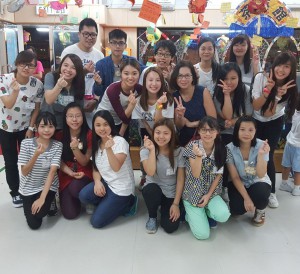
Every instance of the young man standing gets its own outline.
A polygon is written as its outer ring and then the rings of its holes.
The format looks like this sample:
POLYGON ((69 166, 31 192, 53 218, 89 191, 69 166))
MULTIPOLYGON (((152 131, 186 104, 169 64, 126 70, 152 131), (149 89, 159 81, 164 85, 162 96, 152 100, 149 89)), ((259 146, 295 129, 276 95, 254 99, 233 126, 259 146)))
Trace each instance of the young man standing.
MULTIPOLYGON (((122 61, 128 58, 136 58, 123 55, 123 53, 127 45, 126 40, 127 42, 127 34, 123 30, 119 29, 113 29, 109 34, 109 46, 111 50, 111 55, 104 58, 96 63, 96 71, 98 71, 103 82, 99 85, 94 84, 94 93, 100 97, 100 101, 107 87, 112 83, 120 80, 121 76, 120 69, 120 65, 122 61)), ((140 63, 141 68, 142 72, 146 66, 140 63)))
POLYGON ((79 27, 78 38, 79 36, 79 42, 68 47, 64 49, 61 55, 61 59, 66 55, 72 53, 78 55, 82 61, 84 67, 85 77, 85 104, 84 109, 86 113, 86 118, 91 129, 92 122, 93 112, 98 102, 99 98, 98 96, 94 96, 93 92, 93 88, 94 84, 98 85, 101 84, 101 78, 99 74, 95 70, 95 63, 104 57, 103 53, 96 49, 94 46, 96 42, 98 34, 98 30, 97 23, 91 18, 85 18, 80 22, 79 27))

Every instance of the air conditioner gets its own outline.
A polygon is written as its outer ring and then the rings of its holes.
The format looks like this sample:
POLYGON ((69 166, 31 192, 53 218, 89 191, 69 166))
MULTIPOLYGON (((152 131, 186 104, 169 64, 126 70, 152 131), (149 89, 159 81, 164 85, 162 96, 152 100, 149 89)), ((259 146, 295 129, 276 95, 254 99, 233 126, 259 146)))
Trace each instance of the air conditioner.
MULTIPOLYGON (((155 1, 151 1, 153 2, 161 5, 163 11, 174 11, 175 9, 175 0, 159 0, 155 1)), ((136 0, 134 5, 129 9, 133 11, 138 11, 140 10, 144 0, 136 0)))

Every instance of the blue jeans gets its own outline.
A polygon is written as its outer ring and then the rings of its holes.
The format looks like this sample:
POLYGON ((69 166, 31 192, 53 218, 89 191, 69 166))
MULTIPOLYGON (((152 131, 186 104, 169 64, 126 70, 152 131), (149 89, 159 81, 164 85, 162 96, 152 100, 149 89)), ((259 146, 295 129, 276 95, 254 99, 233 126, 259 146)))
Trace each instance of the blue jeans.
POLYGON ((101 228, 111 223, 118 217, 123 215, 129 211, 134 202, 134 197, 132 194, 128 196, 120 196, 111 191, 106 182, 102 181, 102 182, 105 187, 106 193, 104 197, 100 197, 94 194, 94 181, 86 186, 80 191, 79 196, 80 201, 85 204, 92 204, 96 206, 95 210, 92 216, 90 221, 93 227, 97 228, 101 228))

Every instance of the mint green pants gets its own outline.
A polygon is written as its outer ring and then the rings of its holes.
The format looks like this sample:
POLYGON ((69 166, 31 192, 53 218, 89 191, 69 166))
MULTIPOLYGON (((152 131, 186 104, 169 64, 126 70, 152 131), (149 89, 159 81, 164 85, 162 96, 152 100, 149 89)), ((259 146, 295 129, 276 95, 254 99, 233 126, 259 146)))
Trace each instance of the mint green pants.
POLYGON ((191 230, 193 234, 196 238, 201 240, 208 239, 210 235, 210 229, 208 221, 207 216, 219 222, 226 222, 230 216, 229 210, 226 204, 220 196, 214 196, 204 208, 197 207, 193 205, 184 199, 183 202, 185 208, 186 214, 186 220, 189 224, 191 230))

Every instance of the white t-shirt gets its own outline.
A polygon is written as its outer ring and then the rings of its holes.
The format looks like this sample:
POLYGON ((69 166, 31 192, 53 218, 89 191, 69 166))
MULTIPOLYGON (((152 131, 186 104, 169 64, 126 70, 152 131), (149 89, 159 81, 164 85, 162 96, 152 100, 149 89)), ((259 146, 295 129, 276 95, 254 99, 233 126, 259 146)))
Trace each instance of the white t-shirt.
MULTIPOLYGON (((44 90, 42 82, 34 77, 30 77, 28 83, 24 85, 20 85, 20 90, 18 96, 14 105, 11 109, 6 108, 0 99, 0 109, 1 107, 0 115, 1 123, 0 128, 4 130, 9 132, 20 131, 28 128, 30 121, 32 112, 35 108, 35 103, 41 103, 44 94, 44 90)), ((15 78, 14 73, 6 74, 0 76, 0 97, 8 96, 12 93, 12 89, 10 87, 13 78, 15 78)))
POLYGON ((287 143, 288 143, 293 146, 298 147, 300 147, 300 111, 298 111, 296 110, 292 118, 292 127, 290 131, 287 136, 287 143))
MULTIPOLYGON (((152 106, 148 105, 148 111, 146 111, 141 107, 140 102, 140 97, 138 97, 137 100, 137 102, 134 109, 132 113, 132 119, 137 119, 139 120, 140 128, 146 128, 141 120, 145 120, 147 122, 151 129, 153 128, 154 124, 154 119, 156 108, 156 103, 153 105, 152 106)), ((170 105, 168 104, 166 109, 162 109, 162 116, 166 118, 174 118, 174 102, 170 105)))
POLYGON ((105 180, 109 187, 116 195, 123 196, 128 196, 134 193, 134 189, 135 185, 134 180, 134 176, 129 150, 129 145, 125 139, 119 136, 115 136, 113 139, 115 143, 112 148, 114 154, 122 153, 127 155, 127 156, 122 166, 118 172, 113 171, 109 163, 105 148, 102 152, 100 148, 96 154, 96 165, 101 176, 105 180))
MULTIPOLYGON (((243 83, 249 86, 250 88, 252 80, 252 79, 254 75, 253 67, 251 63, 250 65, 250 69, 248 73, 245 73, 244 66, 244 64, 240 64, 242 65, 239 65, 239 67, 241 71, 242 75, 242 79, 243 83)), ((258 63, 258 67, 257 70, 258 72, 262 70, 260 63, 258 63)))
MULTIPOLYGON (((50 140, 50 143, 48 147, 45 152, 39 155, 32 169, 27 176, 21 175, 19 191, 21 195, 27 196, 35 194, 43 190, 45 183, 50 170, 50 166, 55 166, 60 167, 61 158, 62 150, 62 143, 55 140, 50 140)), ((32 157, 37 148, 36 138, 32 138, 28 139, 24 139, 21 144, 20 152, 18 162, 20 166, 27 164, 32 157)), ((55 174, 53 182, 49 189, 56 192, 58 188, 59 183, 57 174, 55 174)))
MULTIPOLYGON (((82 61, 83 66, 84 66, 91 61, 94 63, 104 58, 104 57, 103 53, 98 50, 94 48, 93 49, 92 51, 88 52, 82 51, 78 46, 78 44, 74 44, 64 49, 61 55, 62 60, 64 56, 68 54, 76 54, 82 61)), ((87 73, 85 77, 85 95, 92 95, 93 93, 93 88, 94 82, 93 77, 93 73, 87 73)))
POLYGON ((207 88, 212 96, 213 96, 215 84, 213 81, 212 76, 212 69, 208 72, 203 71, 200 66, 200 63, 198 63, 194 65, 195 69, 198 74, 199 78, 198 79, 198 84, 207 88))
MULTIPOLYGON (((253 112, 253 117, 258 120, 262 122, 265 122, 277 119, 285 114, 285 107, 288 101, 284 101, 286 102, 278 103, 276 107, 275 114, 269 117, 266 117, 261 114, 261 110, 256 111, 255 109, 253 112)), ((253 99, 257 99, 258 98, 262 95, 263 91, 264 88, 267 82, 267 78, 262 74, 264 73, 260 73, 256 75, 253 85, 252 94, 253 99)))

